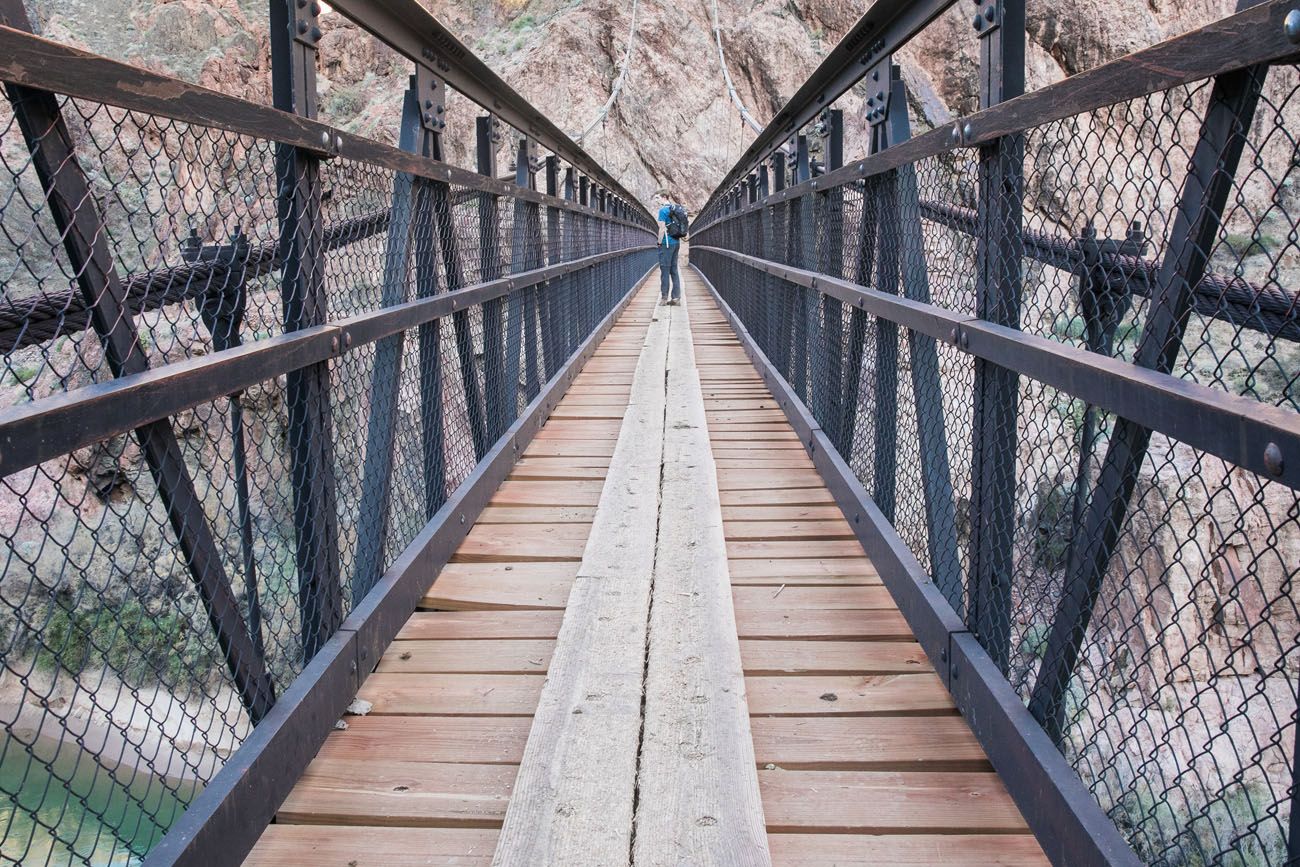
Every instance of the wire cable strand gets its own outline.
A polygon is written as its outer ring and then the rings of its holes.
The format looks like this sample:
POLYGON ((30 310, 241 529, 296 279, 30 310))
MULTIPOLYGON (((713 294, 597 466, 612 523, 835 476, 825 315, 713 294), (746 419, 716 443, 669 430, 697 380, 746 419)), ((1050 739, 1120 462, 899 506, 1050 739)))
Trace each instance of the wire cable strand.
POLYGON ((737 108, 743 121, 756 133, 761 133, 764 127, 758 122, 754 118, 745 106, 739 96, 729 72, 725 58, 720 31, 719 17, 717 0, 711 0, 712 20, 713 31, 718 51, 719 60, 727 92, 731 100, 737 108))
POLYGON ((625 51, 615 83, 607 100, 593 119, 582 132, 574 136, 576 143, 581 144, 588 135, 605 119, 618 97, 626 77, 630 58, 636 42, 637 28, 637 13, 639 0, 633 0, 629 35, 625 51))

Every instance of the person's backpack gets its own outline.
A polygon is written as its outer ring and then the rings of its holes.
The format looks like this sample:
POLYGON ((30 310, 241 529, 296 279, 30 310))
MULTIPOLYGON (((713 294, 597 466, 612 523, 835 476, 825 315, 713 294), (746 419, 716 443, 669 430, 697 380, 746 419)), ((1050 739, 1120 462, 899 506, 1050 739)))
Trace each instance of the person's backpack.
POLYGON ((686 210, 683 205, 675 204, 670 207, 666 229, 666 234, 671 238, 678 240, 685 238, 688 233, 688 218, 686 210))

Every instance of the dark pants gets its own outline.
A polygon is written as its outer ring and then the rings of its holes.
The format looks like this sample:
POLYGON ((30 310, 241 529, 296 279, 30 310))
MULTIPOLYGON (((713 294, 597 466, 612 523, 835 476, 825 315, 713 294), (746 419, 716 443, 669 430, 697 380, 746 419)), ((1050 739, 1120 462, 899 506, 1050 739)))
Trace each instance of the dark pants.
POLYGON ((661 275, 661 300, 668 300, 670 275, 672 283, 672 300, 679 300, 681 296, 681 278, 678 263, 680 244, 663 245, 659 249, 659 264, 661 275))

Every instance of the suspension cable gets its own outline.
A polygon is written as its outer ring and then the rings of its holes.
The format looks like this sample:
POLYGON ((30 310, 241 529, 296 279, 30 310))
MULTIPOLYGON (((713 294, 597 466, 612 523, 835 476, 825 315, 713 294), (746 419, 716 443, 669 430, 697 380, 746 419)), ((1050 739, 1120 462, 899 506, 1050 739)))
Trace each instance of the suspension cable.
POLYGON ((731 100, 737 108, 743 121, 756 133, 762 133, 763 126, 755 120, 740 98, 729 73, 724 54, 720 31, 719 17, 717 0, 711 0, 713 30, 718 51, 719 60, 727 92, 731 100))
POLYGON ((639 0, 633 0, 630 29, 626 47, 619 71, 609 97, 597 114, 584 130, 575 136, 576 143, 581 144, 586 137, 592 132, 595 127, 603 122, 618 97, 626 77, 630 57, 635 44, 637 31, 636 26, 639 0))

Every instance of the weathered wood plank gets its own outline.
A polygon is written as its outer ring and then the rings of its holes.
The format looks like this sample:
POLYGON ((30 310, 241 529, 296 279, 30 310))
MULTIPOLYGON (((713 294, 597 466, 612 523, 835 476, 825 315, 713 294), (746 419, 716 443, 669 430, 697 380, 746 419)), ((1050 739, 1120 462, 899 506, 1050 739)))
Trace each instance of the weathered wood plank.
POLYGON ((305 863, 317 867, 487 867, 498 836, 496 829, 436 828, 380 828, 279 824, 272 824, 266 829, 258 843, 244 862, 245 867, 302 867, 305 863))
POLYGON ((438 674, 406 674, 376 673, 366 680, 357 697, 371 703, 370 713, 374 715, 483 715, 524 716, 531 715, 541 693, 544 679, 526 675, 438 674))
POLYGON ((933 670, 924 652, 916 642, 894 641, 875 641, 743 640, 740 645, 745 672, 749 675, 817 673, 854 675, 925 672, 933 670))
POLYGON ((797 771, 776 770, 759 772, 769 832, 808 831, 871 834, 903 833, 930 830, 942 833, 993 833, 1026 832, 1026 825, 995 773, 833 771, 797 771))
MULTIPOLYGON (((422 609, 463 610, 563 608, 577 570, 577 561, 532 563, 528 562, 452 562, 445 567, 419 604, 422 609)), ((517 528, 497 528, 508 535, 517 528)), ((573 526, 585 529, 584 525, 560 525, 555 527, 573 526)))
POLYGON ((950 695, 936 674, 919 674, 766 676, 745 678, 750 711, 755 715, 946 714, 957 712, 950 695))
POLYGON ((659 500, 659 481, 664 429, 664 386, 669 322, 664 318, 651 322, 636 368, 631 394, 577 579, 571 591, 557 646, 540 700, 493 864, 526 867, 541 864, 614 865, 627 862, 631 843, 646 634, 659 500))
POLYGON ((481 512, 477 523, 482 524, 555 523, 578 523, 590 525, 595 513, 595 507, 503 506, 488 506, 481 512))
POLYGON ((842 540, 855 539, 854 530, 841 516, 837 519, 813 521, 775 521, 771 520, 749 521, 726 521, 723 526, 727 541, 751 541, 842 540))
POLYGON ((841 867, 890 865, 896 867, 1046 867, 1049 863, 1032 834, 969 835, 940 833, 929 835, 802 834, 796 833, 778 833, 768 835, 774 862, 782 867, 841 867))
POLYGON ((519 764, 532 720, 526 717, 507 717, 467 716, 455 717, 349 716, 346 720, 348 729, 330 734, 317 757, 319 761, 360 759, 441 762, 464 762, 482 764, 519 764))
POLYGON ((888 590, 883 585, 831 587, 785 586, 773 589, 769 587, 739 586, 733 588, 735 610, 786 612, 840 610, 896 609, 894 602, 888 590))
POLYGON ((829 611, 799 612, 795 614, 737 610, 736 617, 740 638, 800 638, 809 639, 910 640, 914 637, 903 616, 897 610, 829 611))
MULTIPOLYGON (((671 322, 660 508, 646 674, 644 718, 632 862, 638 866, 696 864, 770 867, 768 851, 727 569, 727 555, 704 408, 694 362, 687 309, 669 308, 671 322)), ((687 305, 701 294, 698 275, 691 271, 686 280, 687 305)))
POLYGON ((836 502, 828 489, 821 485, 814 487, 762 490, 720 490, 720 499, 723 506, 762 506, 783 505, 787 506, 800 505, 832 505, 836 502))
POLYGON ((556 642, 551 640, 533 639, 529 640, 456 640, 436 641, 418 640, 396 641, 384 652, 376 669, 380 673, 446 673, 545 674, 556 642))
POLYGON ((603 482, 596 480, 570 481, 566 482, 545 481, 507 480, 497 489, 488 505, 514 506, 527 505, 562 506, 594 506, 598 503, 603 482))
POLYGON ((867 558, 860 556, 844 558, 797 558, 793 559, 771 558, 743 558, 729 560, 729 566, 733 581, 743 578, 767 578, 778 579, 776 583, 782 583, 781 579, 804 577, 848 578, 853 577, 880 579, 878 573, 867 558))
POLYGON ((961 716, 939 716, 920 719, 911 716, 841 717, 758 717, 752 720, 755 756, 760 767, 771 764, 786 770, 905 770, 990 771, 991 767, 982 749, 961 716))
POLYGON ((391 760, 317 760, 310 765, 276 814, 279 822, 307 824, 430 827, 500 827, 517 769, 509 765, 450 764, 391 760))
POLYGON ((405 623, 397 635, 397 639, 486 639, 509 638, 555 638, 560 628, 562 612, 535 610, 531 611, 473 611, 417 612, 405 623))

